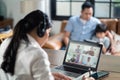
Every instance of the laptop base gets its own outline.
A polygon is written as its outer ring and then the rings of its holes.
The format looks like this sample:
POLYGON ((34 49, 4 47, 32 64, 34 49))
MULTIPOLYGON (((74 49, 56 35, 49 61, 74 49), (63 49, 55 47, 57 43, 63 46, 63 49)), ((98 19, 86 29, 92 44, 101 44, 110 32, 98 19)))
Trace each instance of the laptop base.
POLYGON ((63 74, 71 77, 76 78, 80 76, 86 72, 88 72, 83 70, 73 68, 71 67, 66 66, 62 65, 60 66, 58 66, 51 70, 54 72, 59 72, 63 74))

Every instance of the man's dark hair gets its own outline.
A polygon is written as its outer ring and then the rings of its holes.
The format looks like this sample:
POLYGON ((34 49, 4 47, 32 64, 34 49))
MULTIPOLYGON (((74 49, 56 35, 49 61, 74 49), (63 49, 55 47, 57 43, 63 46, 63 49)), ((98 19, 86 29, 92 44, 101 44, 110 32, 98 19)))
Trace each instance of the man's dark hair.
POLYGON ((86 8, 93 8, 93 4, 92 6, 91 2, 87 1, 82 5, 82 10, 84 10, 86 8))
POLYGON ((97 24, 95 31, 95 33, 102 32, 106 32, 107 30, 107 26, 105 24, 101 23, 102 24, 97 24))

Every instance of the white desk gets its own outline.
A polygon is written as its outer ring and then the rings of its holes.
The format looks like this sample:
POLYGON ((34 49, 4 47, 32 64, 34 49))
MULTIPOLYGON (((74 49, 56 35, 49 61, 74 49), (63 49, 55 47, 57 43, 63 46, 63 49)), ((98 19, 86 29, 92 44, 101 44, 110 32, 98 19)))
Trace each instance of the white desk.
MULTIPOLYGON (((109 76, 101 80, 120 80, 120 57, 118 56, 103 55, 101 55, 101 58, 99 63, 98 70, 102 70, 109 71, 110 72, 109 76)), ((45 49, 45 50, 48 54, 50 62, 52 67, 55 66, 61 65, 63 61, 65 53, 65 51, 61 50, 55 50, 45 49)))

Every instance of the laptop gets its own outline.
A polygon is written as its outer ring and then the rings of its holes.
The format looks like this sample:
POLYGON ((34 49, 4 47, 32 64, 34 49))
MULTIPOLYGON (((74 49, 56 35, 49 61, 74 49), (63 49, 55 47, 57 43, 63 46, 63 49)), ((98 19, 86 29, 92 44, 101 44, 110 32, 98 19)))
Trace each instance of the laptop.
POLYGON ((89 41, 84 42, 80 41, 74 41, 70 40, 68 46, 66 50, 65 56, 63 62, 64 63, 60 66, 59 66, 52 68, 52 72, 59 72, 64 74, 70 77, 75 78, 76 78, 87 72, 92 71, 97 71, 97 69, 101 53, 102 49, 102 45, 98 43, 92 42, 87 42, 89 41))

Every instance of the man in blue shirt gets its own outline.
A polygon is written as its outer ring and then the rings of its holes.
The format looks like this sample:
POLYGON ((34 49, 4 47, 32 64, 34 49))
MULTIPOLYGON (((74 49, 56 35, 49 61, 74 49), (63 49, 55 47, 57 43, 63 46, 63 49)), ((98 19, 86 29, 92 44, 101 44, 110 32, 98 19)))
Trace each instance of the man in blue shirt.
POLYGON ((80 16, 74 16, 70 18, 65 28, 64 42, 67 47, 69 40, 69 39, 78 41, 82 41, 86 39, 91 39, 95 31, 96 26, 98 23, 102 23, 97 19, 98 18, 92 17, 93 13, 93 6, 90 2, 86 2, 82 5, 82 9, 81 14, 80 16))

